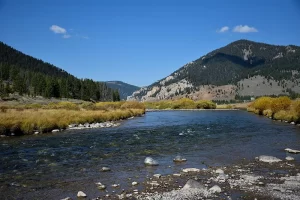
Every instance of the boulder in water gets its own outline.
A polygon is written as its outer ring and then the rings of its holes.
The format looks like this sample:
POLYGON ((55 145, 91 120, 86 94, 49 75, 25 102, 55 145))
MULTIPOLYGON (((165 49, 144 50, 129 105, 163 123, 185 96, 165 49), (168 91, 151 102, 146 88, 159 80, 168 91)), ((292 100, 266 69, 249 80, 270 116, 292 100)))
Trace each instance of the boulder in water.
POLYGON ((146 157, 144 161, 144 164, 150 166, 155 166, 159 165, 158 162, 151 157, 146 157))
POLYGON ((85 192, 80 191, 77 193, 77 197, 80 197, 78 198, 83 197, 84 197, 84 198, 88 196, 84 193, 85 192))
POLYGON ((296 154, 300 153, 300 150, 296 150, 288 148, 286 148, 285 151, 287 151, 287 152, 296 154))
POLYGON ((172 160, 175 162, 186 162, 187 160, 187 159, 179 155, 177 156, 172 160))
POLYGON ((102 167, 101 171, 103 172, 107 172, 112 170, 108 167, 102 167))

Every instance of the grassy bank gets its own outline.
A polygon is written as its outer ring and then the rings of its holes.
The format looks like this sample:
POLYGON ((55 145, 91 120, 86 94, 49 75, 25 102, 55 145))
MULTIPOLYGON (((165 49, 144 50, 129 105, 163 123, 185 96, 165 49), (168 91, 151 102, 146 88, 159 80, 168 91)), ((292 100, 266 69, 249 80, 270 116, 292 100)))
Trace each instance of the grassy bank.
POLYGON ((31 134, 37 131, 41 133, 48 132, 54 129, 65 129, 70 124, 78 124, 122 120, 134 116, 138 116, 145 113, 145 108, 143 104, 136 102, 106 102, 94 103, 86 102, 78 104, 67 102, 60 102, 58 103, 52 103, 44 105, 40 104, 32 104, 12 106, 0 106, 0 134, 10 135, 12 132, 16 135, 31 134))
POLYGON ((279 120, 291 122, 300 123, 300 100, 292 100, 288 97, 284 96, 276 98, 268 97, 261 97, 257 99, 249 105, 247 109, 249 112, 253 112, 259 115, 263 115, 276 120, 279 120))
POLYGON ((181 98, 183 99, 175 100, 165 100, 153 102, 144 102, 145 107, 148 109, 157 109, 161 110, 166 109, 214 109, 216 108, 216 104, 211 101, 205 100, 194 101, 190 99, 186 98, 181 98))

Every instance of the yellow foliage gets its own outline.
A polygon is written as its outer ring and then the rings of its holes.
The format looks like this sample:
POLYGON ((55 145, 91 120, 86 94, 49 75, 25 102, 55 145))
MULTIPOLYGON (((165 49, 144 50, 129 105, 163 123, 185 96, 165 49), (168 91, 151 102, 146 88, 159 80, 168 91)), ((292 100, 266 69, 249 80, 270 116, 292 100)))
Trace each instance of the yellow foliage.
POLYGON ((283 97, 273 98, 271 105, 271 109, 273 113, 279 112, 281 110, 285 110, 289 109, 290 106, 292 101, 291 101, 289 97, 285 96, 281 96, 283 97))
POLYGON ((273 118, 277 120, 281 120, 290 122, 294 121, 294 122, 298 121, 299 118, 298 117, 297 113, 293 111, 289 110, 281 110, 277 112, 276 112, 273 117, 273 118))
POLYGON ((248 106, 254 108, 254 110, 258 110, 259 114, 262 114, 263 112, 263 110, 270 109, 271 107, 271 103, 272 105, 273 98, 269 97, 261 97, 257 99, 251 104, 248 106))
POLYGON ((265 109, 267 110, 263 110, 263 115, 268 117, 272 117, 273 113, 271 109, 265 109))

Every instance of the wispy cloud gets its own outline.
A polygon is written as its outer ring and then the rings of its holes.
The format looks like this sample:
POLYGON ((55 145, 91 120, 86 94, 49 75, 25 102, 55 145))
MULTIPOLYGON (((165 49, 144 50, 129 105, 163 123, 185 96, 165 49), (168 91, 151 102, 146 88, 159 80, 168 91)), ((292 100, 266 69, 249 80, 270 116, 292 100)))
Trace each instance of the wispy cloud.
POLYGON ((56 25, 52 25, 50 28, 50 30, 56 34, 66 34, 67 33, 66 29, 56 25))
POLYGON ((220 29, 216 31, 219 33, 223 33, 229 31, 229 27, 227 26, 225 26, 220 29))
POLYGON ((233 30, 233 32, 243 33, 258 32, 258 31, 257 29, 253 27, 249 27, 248 25, 237 25, 239 26, 235 26, 233 30))
POLYGON ((72 36, 68 34, 64 34, 66 35, 63 35, 63 38, 67 39, 71 37, 72 36))
POLYGON ((67 39, 71 37, 75 37, 83 39, 91 39, 87 36, 79 35, 79 34, 73 31, 75 30, 71 28, 67 30, 67 29, 64 28, 57 25, 52 25, 50 28, 50 30, 56 34, 61 34, 62 36, 62 38, 67 39))

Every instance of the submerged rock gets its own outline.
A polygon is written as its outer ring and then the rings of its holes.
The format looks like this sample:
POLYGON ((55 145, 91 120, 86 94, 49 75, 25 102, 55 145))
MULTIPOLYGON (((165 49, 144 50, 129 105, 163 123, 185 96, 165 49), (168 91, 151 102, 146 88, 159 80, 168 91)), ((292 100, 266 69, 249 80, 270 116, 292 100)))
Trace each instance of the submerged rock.
POLYGON ((97 187, 99 190, 103 190, 106 189, 106 186, 100 182, 96 183, 97 187))
POLYGON ((155 166, 159 165, 158 162, 151 157, 146 157, 144 161, 144 164, 150 166, 155 166))
POLYGON ((285 158, 287 161, 292 161, 296 159, 292 158, 294 157, 288 156, 285 158))
POLYGON ((84 198, 88 196, 84 193, 85 192, 80 191, 77 193, 77 197, 84 197, 84 198))
POLYGON ((132 181, 132 186, 134 186, 138 185, 138 183, 134 181, 133 183, 132 181))
POLYGON ((262 155, 258 157, 257 156, 258 161, 270 163, 277 162, 283 161, 282 160, 273 156, 270 156, 262 155))
POLYGON ((185 162, 188 160, 183 157, 179 155, 177 156, 172 160, 175 162, 185 162))
POLYGON ((72 198, 71 197, 67 197, 62 199, 60 200, 72 200, 72 198))
POLYGON ((287 151, 287 152, 296 154, 300 153, 300 150, 296 150, 288 148, 286 148, 285 151, 287 151))
POLYGON ((101 170, 103 172, 107 172, 112 170, 108 167, 102 167, 101 170))

